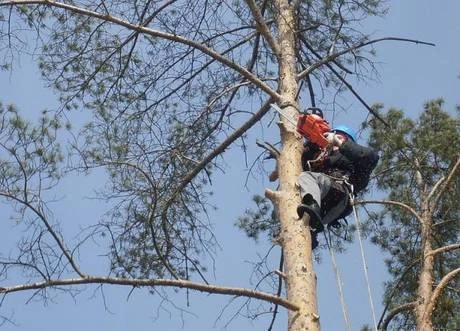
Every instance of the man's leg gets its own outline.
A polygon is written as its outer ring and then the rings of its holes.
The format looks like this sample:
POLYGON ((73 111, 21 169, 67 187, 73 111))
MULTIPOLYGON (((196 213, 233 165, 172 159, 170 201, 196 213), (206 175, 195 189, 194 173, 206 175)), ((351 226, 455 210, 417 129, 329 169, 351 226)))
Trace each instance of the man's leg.
POLYGON ((302 202, 296 209, 300 219, 304 213, 310 214, 310 222, 311 227, 320 231, 323 229, 321 210, 321 198, 325 196, 329 190, 331 185, 331 179, 324 174, 306 171, 301 173, 298 179, 298 183, 301 192, 302 202))
POLYGON ((318 205, 321 205, 322 196, 323 197, 327 194, 331 186, 331 178, 328 176, 321 173, 306 171, 301 173, 298 179, 298 183, 301 192, 302 202, 308 202, 312 197, 318 205))

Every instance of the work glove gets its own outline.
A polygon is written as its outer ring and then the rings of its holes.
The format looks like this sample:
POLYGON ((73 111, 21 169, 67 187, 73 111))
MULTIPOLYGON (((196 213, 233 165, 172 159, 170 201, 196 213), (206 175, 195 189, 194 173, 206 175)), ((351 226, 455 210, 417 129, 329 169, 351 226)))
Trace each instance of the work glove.
POLYGON ((326 132, 324 135, 324 136, 327 140, 330 146, 336 146, 340 147, 341 146, 343 142, 340 136, 339 136, 332 132, 326 132))

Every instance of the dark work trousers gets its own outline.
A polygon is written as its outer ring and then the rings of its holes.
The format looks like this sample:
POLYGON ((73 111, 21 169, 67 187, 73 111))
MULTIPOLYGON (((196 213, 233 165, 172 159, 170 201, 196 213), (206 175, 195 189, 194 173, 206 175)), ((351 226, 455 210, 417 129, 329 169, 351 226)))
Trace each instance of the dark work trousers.
MULTIPOLYGON (((332 181, 337 181, 342 182, 342 181, 322 173, 305 171, 300 174, 298 180, 298 184, 300 188, 302 200, 306 194, 310 194, 320 207, 322 200, 327 194, 331 188, 332 184, 332 181)), ((344 212, 348 205, 348 194, 344 194, 345 198, 340 200, 335 206, 326 211, 325 215, 322 215, 321 224, 326 225, 335 220, 344 212)))

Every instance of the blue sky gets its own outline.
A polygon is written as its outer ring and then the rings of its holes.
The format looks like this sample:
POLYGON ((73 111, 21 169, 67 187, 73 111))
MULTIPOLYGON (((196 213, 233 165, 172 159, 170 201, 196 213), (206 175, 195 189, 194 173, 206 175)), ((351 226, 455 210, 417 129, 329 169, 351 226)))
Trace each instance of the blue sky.
MULTIPOLYGON (((371 83, 354 83, 355 88, 362 93, 368 103, 381 102, 387 107, 401 108, 415 118, 420 112, 424 102, 434 98, 443 97, 446 101, 446 109, 453 113, 455 105, 459 103, 460 81, 460 22, 457 17, 460 12, 460 2, 456 0, 438 2, 426 0, 390 1, 390 14, 384 19, 374 19, 362 26, 376 37, 390 36, 412 38, 435 43, 436 47, 394 42, 385 42, 376 45, 379 74, 379 80, 371 83)), ((237 299, 230 304, 220 319, 215 321, 231 298, 197 293, 190 294, 190 307, 187 307, 185 291, 168 293, 172 302, 159 308, 160 296, 147 295, 141 290, 136 291, 128 298, 129 288, 104 287, 104 295, 93 287, 88 288, 75 299, 58 292, 46 306, 35 300, 26 304, 30 294, 16 294, 8 296, 1 313, 8 316, 13 313, 18 326, 4 325, 3 330, 57 331, 96 330, 162 330, 166 331, 183 330, 221 330, 241 305, 243 299, 237 299), (181 313, 174 305, 184 308, 181 313)), ((215 201, 220 208, 211 215, 221 247, 216 253, 215 283, 236 286, 249 286, 252 267, 250 261, 257 261, 257 255, 265 255, 268 248, 267 243, 261 239, 256 245, 233 226, 236 219, 250 204, 247 197, 262 193, 268 182, 250 179, 249 184, 250 190, 243 186, 247 171, 238 154, 232 153, 227 160, 229 172, 214 181, 215 201), (231 178, 243 178, 239 182, 231 178)), ((29 59, 23 57, 17 64, 19 68, 10 74, 0 73, 0 100, 4 103, 14 103, 24 112, 29 114, 56 104, 55 95, 41 84, 37 71, 29 59)), ((358 330, 363 323, 371 323, 371 318, 358 246, 355 242, 346 253, 336 256, 344 279, 345 297, 354 329, 358 330)), ((101 210, 99 202, 83 198, 88 195, 87 188, 94 178, 65 181, 59 191, 66 202, 60 205, 55 213, 63 222, 64 233, 71 237, 80 226, 93 219, 101 210), (79 208, 75 207, 75 200, 79 201, 79 208)), ((327 253, 322 252, 323 261, 317 268, 319 301, 322 329, 327 331, 342 330, 344 325, 333 272, 327 253)), ((383 263, 383 257, 375 247, 368 246, 366 250, 377 312, 381 312, 380 297, 386 273, 383 263)), ((228 325, 228 330, 263 330, 268 327, 269 317, 255 322, 242 318, 237 318, 228 325)), ((5 214, 0 211, 2 236, 0 250, 4 253, 10 250, 11 238, 5 214)), ((93 270, 102 270, 105 266, 101 264, 102 259, 94 254, 82 262, 93 270)), ((343 116, 338 118, 357 129, 361 119, 343 116)), ((352 108, 359 108, 364 115, 364 109, 353 99, 348 97, 342 101, 352 108)), ((283 312, 274 330, 285 330, 285 317, 283 312)), ((275 250, 271 259, 273 269, 277 266, 279 252, 275 250)))

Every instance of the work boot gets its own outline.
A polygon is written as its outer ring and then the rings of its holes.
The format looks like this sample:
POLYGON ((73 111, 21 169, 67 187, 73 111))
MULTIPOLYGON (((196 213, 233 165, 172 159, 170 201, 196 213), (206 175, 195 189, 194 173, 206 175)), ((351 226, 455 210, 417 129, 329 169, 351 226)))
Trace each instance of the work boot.
POLYGON ((311 197, 311 196, 312 195, 308 195, 303 198, 302 203, 297 208, 297 213, 300 220, 303 216, 305 212, 306 213, 310 216, 310 227, 311 227, 320 231, 324 229, 324 227, 321 222, 320 209, 320 208, 317 202, 312 198, 311 197), (311 199, 307 197, 309 196, 311 199))

